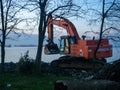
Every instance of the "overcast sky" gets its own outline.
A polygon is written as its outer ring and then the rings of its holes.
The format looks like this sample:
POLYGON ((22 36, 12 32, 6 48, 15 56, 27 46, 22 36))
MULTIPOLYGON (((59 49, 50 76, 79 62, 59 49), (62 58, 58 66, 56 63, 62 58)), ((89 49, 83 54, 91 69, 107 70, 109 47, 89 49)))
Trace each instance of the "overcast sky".
MULTIPOLYGON (((101 11, 102 2, 101 1, 103 0, 73 0, 77 5, 81 6, 81 8, 85 14, 81 13, 80 16, 82 17, 75 17, 69 18, 67 16, 67 19, 69 19, 75 26, 78 32, 80 37, 87 31, 97 31, 95 32, 99 31, 100 27, 100 23, 98 24, 95 23, 91 21, 90 20, 100 17, 99 15, 97 16, 98 13, 94 11, 92 11, 92 10, 88 12, 88 9, 94 9, 100 11, 101 11)), ((31 22, 26 23, 30 26, 28 27, 24 26, 27 24, 23 23, 19 24, 18 28, 19 27, 23 27, 21 28, 27 29, 26 33, 35 34, 39 33, 38 32, 37 28, 39 27, 36 26, 36 22, 33 22, 36 20, 31 20, 31 22), (37 27, 34 27, 35 26, 37 27)), ((18 17, 23 17, 25 18, 30 17, 28 18, 36 17, 36 13, 34 12, 23 11, 19 13, 18 17)), ((59 29, 54 31, 55 33, 55 35, 53 36, 57 37, 66 33, 66 30, 63 30, 60 28, 61 29, 57 28, 59 29)), ((56 3, 61 3, 62 5, 61 1, 63 0, 57 0, 57 1, 51 4, 52 5, 54 6, 56 3)), ((106 2, 109 2, 113 0, 111 0, 106 0, 106 2)), ((57 29, 56 27, 55 29, 57 29)))

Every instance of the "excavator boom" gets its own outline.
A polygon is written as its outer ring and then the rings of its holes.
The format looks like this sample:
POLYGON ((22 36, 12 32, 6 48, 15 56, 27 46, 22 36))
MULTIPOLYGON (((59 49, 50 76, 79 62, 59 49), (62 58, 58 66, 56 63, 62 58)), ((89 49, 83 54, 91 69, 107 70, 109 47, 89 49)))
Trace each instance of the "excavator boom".
POLYGON ((50 14, 48 21, 48 43, 49 44, 45 45, 45 49, 44 50, 45 54, 57 54, 61 52, 59 50, 57 44, 54 43, 53 38, 53 24, 63 28, 66 30, 68 31, 66 32, 68 32, 70 36, 75 36, 78 41, 80 38, 75 27, 72 23, 72 22, 69 21, 69 20, 59 16, 56 16, 56 18, 60 19, 58 20, 53 19, 51 15, 50 14))
POLYGON ((57 19, 59 19, 59 20, 53 19, 51 15, 48 20, 48 39, 53 39, 53 24, 63 28, 68 32, 70 36, 76 36, 77 41, 79 38, 80 40, 80 38, 75 27, 72 22, 69 21, 69 20, 59 16, 56 16, 57 19))

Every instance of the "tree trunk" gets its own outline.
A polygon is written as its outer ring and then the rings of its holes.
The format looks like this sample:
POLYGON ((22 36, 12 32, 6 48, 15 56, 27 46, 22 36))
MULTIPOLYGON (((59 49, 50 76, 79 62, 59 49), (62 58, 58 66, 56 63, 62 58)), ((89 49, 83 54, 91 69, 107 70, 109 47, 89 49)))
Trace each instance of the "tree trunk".
POLYGON ((45 34, 45 30, 46 29, 40 27, 39 31, 40 30, 39 32, 38 39, 38 45, 36 59, 36 69, 38 73, 41 73, 41 63, 42 55, 43 43, 45 34), (40 32, 42 29, 44 29, 43 32, 40 32))
POLYGON ((39 37, 38 41, 39 39, 38 44, 37 52, 36 59, 36 71, 39 73, 41 73, 41 65, 42 53, 43 40, 44 39, 43 36, 39 35, 38 39, 39 37))
POLYGON ((94 53, 94 57, 96 60, 97 56, 96 57, 97 53, 97 52, 100 46, 100 45, 102 38, 103 30, 105 17, 104 8, 105 4, 105 0, 103 0, 102 12, 102 16, 100 29, 100 34, 98 43, 96 49, 94 53))
POLYGON ((4 72, 4 68, 5 56, 5 41, 6 37, 5 34, 6 32, 4 26, 5 28, 4 21, 4 16, 3 5, 2 0, 0 0, 0 4, 1 12, 1 17, 2 29, 2 33, 1 46, 1 72, 4 72))
POLYGON ((1 72, 4 72, 4 68, 5 58, 5 41, 4 39, 1 45, 1 72))
POLYGON ((45 7, 42 3, 41 5, 41 9, 40 7, 41 11, 40 16, 40 20, 38 30, 39 33, 38 38, 38 45, 36 59, 36 67, 37 73, 41 73, 41 64, 42 52, 42 48, 45 34, 46 28, 46 18, 45 11, 45 7))

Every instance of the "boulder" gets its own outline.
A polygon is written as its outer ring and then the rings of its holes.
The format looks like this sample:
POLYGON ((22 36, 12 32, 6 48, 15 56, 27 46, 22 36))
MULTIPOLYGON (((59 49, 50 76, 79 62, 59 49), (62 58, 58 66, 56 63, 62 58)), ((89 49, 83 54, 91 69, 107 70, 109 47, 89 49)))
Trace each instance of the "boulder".
POLYGON ((92 80, 86 81, 72 80, 57 80, 54 85, 54 90, 120 90, 120 86, 119 83, 113 81, 105 80, 92 80))

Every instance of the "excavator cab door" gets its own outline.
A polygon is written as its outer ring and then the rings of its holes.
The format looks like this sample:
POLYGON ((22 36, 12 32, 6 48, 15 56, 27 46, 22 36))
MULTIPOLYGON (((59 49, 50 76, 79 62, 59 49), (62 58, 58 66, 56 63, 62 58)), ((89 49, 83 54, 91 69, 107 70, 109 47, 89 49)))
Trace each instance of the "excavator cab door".
POLYGON ((63 54, 70 54, 70 44, 76 44, 76 40, 75 36, 61 36, 60 45, 60 53, 63 54))
POLYGON ((60 46, 60 53, 63 54, 69 54, 70 49, 69 46, 68 38, 64 38, 66 37, 62 38, 61 37, 60 46))

